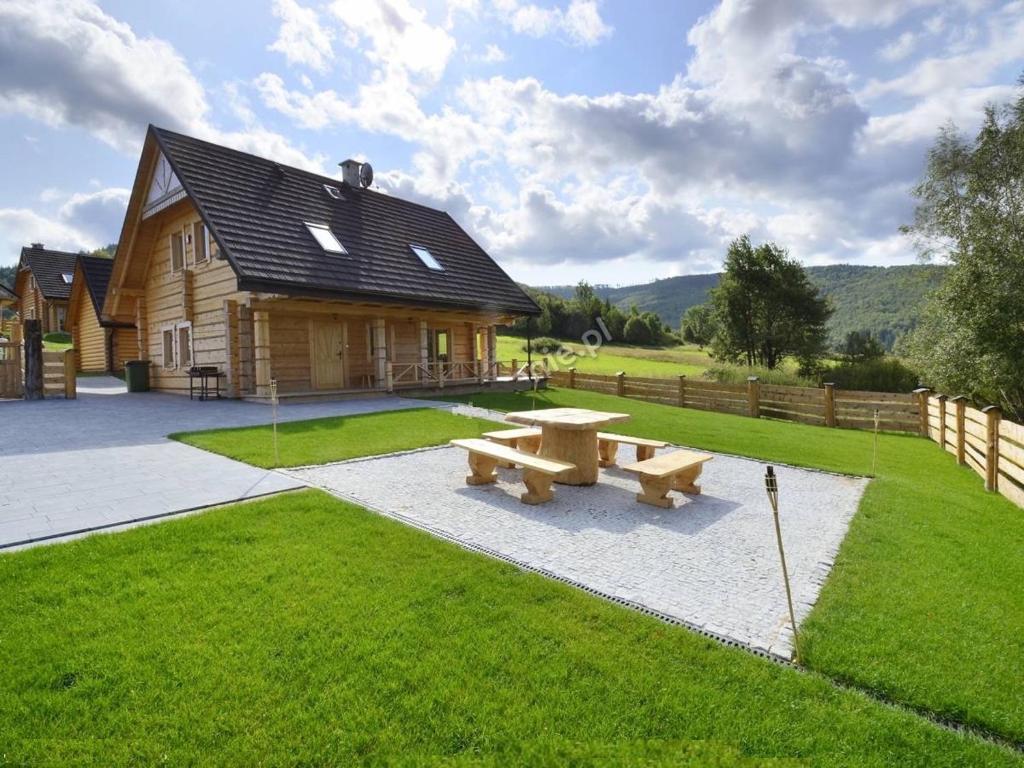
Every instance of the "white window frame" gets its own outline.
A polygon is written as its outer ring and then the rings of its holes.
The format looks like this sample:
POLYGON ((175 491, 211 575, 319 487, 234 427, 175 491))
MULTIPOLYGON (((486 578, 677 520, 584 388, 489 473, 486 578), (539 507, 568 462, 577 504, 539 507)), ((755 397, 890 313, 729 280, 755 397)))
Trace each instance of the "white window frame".
POLYGON ((303 222, 311 235, 322 249, 326 252, 344 255, 348 253, 344 246, 339 239, 327 225, 308 222, 303 222))
POLYGON ((416 255, 422 264, 429 269, 433 271, 440 272, 446 271, 444 267, 426 246, 419 245, 414 243, 409 246, 411 251, 416 255))
POLYGON ((210 242, 210 236, 209 229, 203 220, 200 219, 193 222, 191 226, 192 245, 193 253, 193 263, 196 265, 209 263, 211 261, 210 242), (195 232, 197 227, 202 227, 205 258, 201 260, 197 256, 195 232))
POLYGON ((169 245, 170 267, 171 274, 176 274, 185 270, 187 259, 186 249, 187 241, 186 236, 187 234, 184 228, 170 234, 169 239, 169 245), (181 266, 176 269, 174 263, 174 251, 173 247, 175 238, 179 238, 181 245, 181 266))
POLYGON ((189 361, 189 367, 195 365, 193 326, 191 321, 184 321, 162 326, 160 336, 162 353, 164 358, 162 367, 166 370, 184 369, 181 345, 181 330, 187 330, 189 361), (171 333, 172 341, 170 346, 171 360, 167 361, 167 346, 165 342, 166 333, 171 333))

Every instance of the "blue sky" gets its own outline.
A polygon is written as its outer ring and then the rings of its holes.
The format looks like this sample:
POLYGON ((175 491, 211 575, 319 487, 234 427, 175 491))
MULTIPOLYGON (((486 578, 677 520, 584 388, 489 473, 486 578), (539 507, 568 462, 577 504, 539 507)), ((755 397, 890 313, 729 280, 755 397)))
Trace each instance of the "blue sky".
POLYGON ((150 122, 333 175, 347 156, 372 161, 380 189, 449 210, 515 278, 535 284, 578 282, 622 284, 718 269, 728 242, 740 234, 777 241, 806 264, 913 262, 913 248, 897 231, 913 214, 912 188, 938 127, 949 120, 971 132, 987 102, 1012 99, 1024 64, 1024 2, 912 0, 724 0, 718 3, 510 0, 270 0, 266 2, 0 1, 0 264, 15 262, 20 245, 32 241, 74 250, 116 240, 146 124, 150 122))

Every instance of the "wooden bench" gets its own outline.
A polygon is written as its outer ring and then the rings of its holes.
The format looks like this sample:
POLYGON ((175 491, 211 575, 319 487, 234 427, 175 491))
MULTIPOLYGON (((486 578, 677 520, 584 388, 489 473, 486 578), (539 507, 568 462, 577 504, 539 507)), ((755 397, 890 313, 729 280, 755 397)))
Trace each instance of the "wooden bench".
POLYGON ((450 440, 450 444, 467 450, 471 474, 466 477, 466 483, 470 485, 481 485, 495 482, 497 478, 495 469, 499 462, 522 466, 524 470, 522 478, 528 490, 519 497, 523 503, 534 505, 551 500, 553 496, 551 485, 556 475, 562 472, 575 469, 575 464, 542 457, 483 439, 471 438, 450 440))
POLYGON ((713 456, 686 450, 680 450, 661 455, 623 467, 624 471, 638 474, 642 490, 636 497, 637 501, 664 508, 673 508, 674 500, 668 496, 670 489, 690 494, 700 494, 701 488, 695 483, 702 471, 704 463, 711 460, 713 456))
MULTIPOLYGON (((539 453, 542 432, 541 428, 523 427, 495 431, 484 433, 483 437, 493 442, 534 454, 539 453)), ((514 467, 515 463, 503 462, 501 466, 514 467)))
POLYGON ((652 458, 656 449, 665 447, 667 442, 617 434, 598 432, 599 466, 604 467, 614 466, 616 462, 616 453, 620 443, 636 446, 636 458, 638 462, 652 458))

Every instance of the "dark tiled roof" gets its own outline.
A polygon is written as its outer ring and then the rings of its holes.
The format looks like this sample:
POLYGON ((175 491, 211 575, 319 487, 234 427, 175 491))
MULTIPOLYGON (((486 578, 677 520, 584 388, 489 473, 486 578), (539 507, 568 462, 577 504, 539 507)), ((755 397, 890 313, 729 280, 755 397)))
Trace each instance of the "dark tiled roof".
POLYGON ((0 298, 4 299, 15 300, 18 298, 14 291, 2 283, 0 283, 0 298))
POLYGON ((70 296, 72 284, 63 281, 63 274, 74 274, 78 254, 33 247, 22 247, 20 265, 30 269, 43 296, 49 300, 67 300, 70 296))
POLYGON ((447 213, 374 191, 351 187, 333 179, 154 127, 157 141, 239 276, 239 288, 305 295, 410 302, 453 307, 479 308, 513 314, 536 314, 539 308, 447 213), (327 224, 349 253, 325 253, 305 227, 305 222, 327 224), (410 249, 412 243, 427 248, 444 267, 444 271, 429 270, 410 249), (324 191, 324 183, 340 188, 344 200, 333 199, 324 191))
POLYGON ((102 308, 107 291, 113 267, 113 260, 108 258, 84 255, 80 255, 78 259, 84 279, 86 289, 96 313, 97 318, 101 317, 102 308))

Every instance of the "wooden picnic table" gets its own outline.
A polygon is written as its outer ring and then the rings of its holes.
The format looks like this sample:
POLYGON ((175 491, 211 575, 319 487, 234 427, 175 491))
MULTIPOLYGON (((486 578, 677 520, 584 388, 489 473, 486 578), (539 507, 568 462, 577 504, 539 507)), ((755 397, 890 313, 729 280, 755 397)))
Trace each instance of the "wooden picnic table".
POLYGON ((599 461, 597 432, 608 425, 627 421, 632 417, 628 414, 604 412, 578 408, 556 408, 508 413, 505 418, 510 422, 541 427, 542 437, 539 455, 573 464, 576 468, 557 475, 555 482, 578 486, 591 485, 597 482, 599 461))

